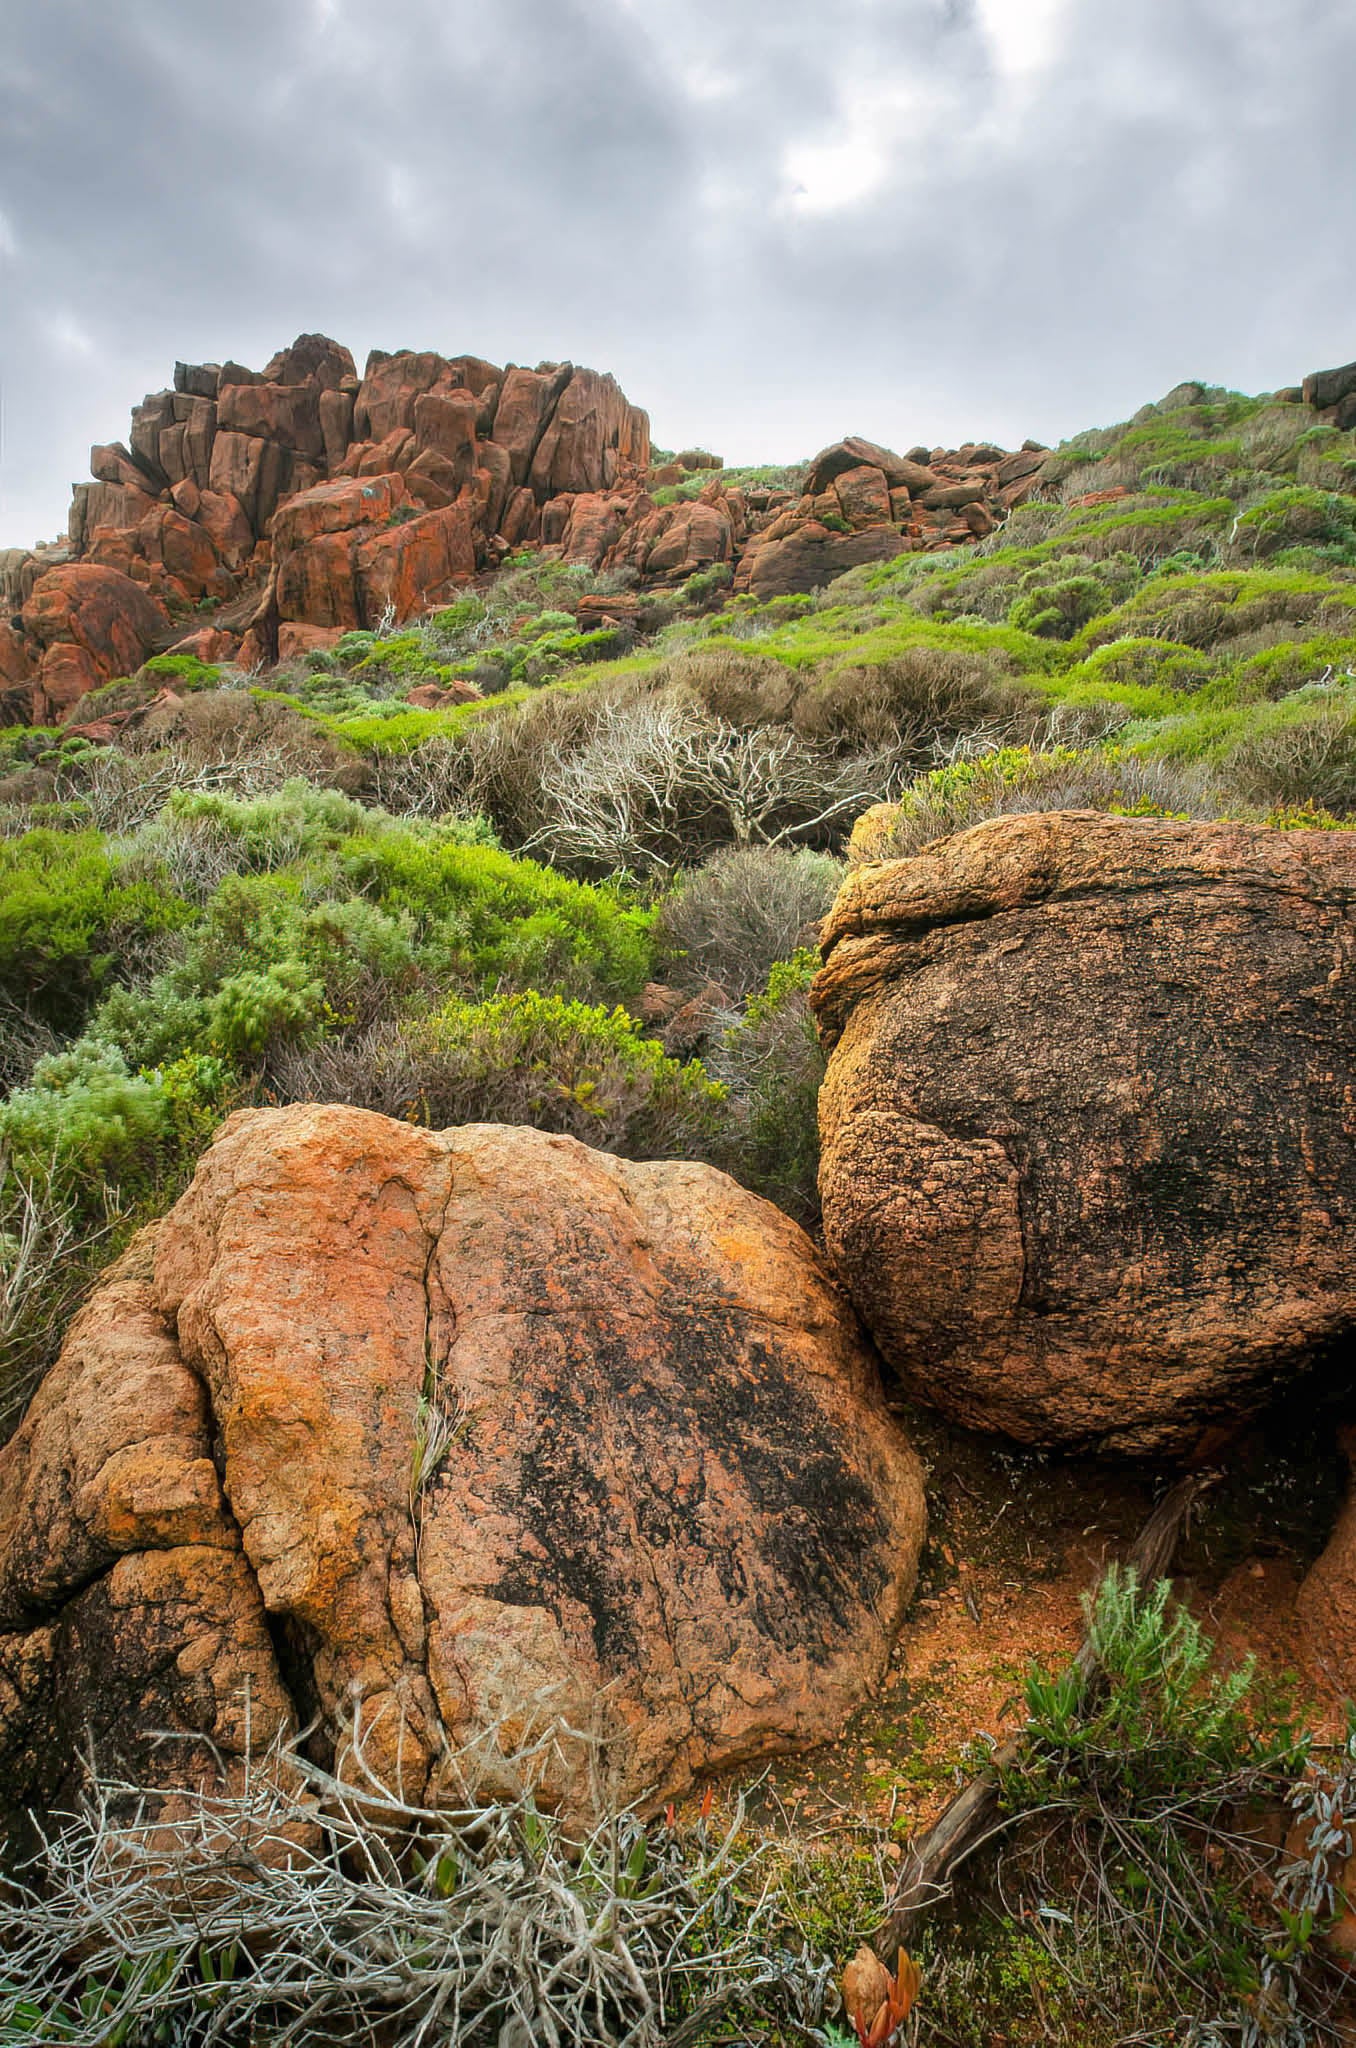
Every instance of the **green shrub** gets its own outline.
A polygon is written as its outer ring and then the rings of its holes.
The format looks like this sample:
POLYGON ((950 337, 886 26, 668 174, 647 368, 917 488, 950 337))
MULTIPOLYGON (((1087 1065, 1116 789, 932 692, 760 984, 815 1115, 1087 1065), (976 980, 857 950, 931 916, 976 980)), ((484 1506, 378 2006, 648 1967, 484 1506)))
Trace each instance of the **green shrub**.
POLYGON ((90 1000, 112 976, 126 950, 148 934, 170 930, 184 922, 189 909, 168 886, 139 882, 124 884, 104 842, 98 833, 37 831, 0 843, 0 990, 65 1032, 78 1031, 90 1000))
POLYGON ((1022 594, 1008 606, 1007 622, 1016 628, 1049 638, 1068 639, 1081 626, 1110 607, 1110 596, 1106 585, 1094 575, 1084 574, 1061 578, 1053 582, 1042 580, 1040 571, 1030 571, 1021 580, 1022 594))
POLYGON ((1312 1811, 1315 1787, 1305 1776, 1313 1738, 1295 1717, 1291 1700, 1259 1685, 1251 1658, 1224 1673, 1214 1663, 1213 1646, 1164 1580, 1142 1592, 1133 1574, 1112 1569, 1087 1607, 1095 1676, 1072 1666, 1057 1674, 1035 1667, 1025 1681, 1028 1723, 1017 1756, 1002 1766, 999 1780, 1009 1830, 1021 1814, 1033 1817, 1008 1858, 1009 1883, 1021 1863, 1021 1894, 1052 1902, 1082 1955, 1103 1944, 1152 1974, 1181 2010, 1212 2013, 1249 2041, 1248 2013, 1277 2006, 1282 1991, 1297 2029, 1287 2039, 1308 2040, 1299 2009, 1323 2003, 1325 1986, 1304 1981, 1321 1915, 1327 1848, 1350 1841, 1343 1830, 1314 1830, 1298 1860, 1277 1845, 1266 1810, 1283 1822, 1286 1803, 1312 1811))
POLYGON ((1343 562, 1356 561, 1356 501, 1349 497, 1295 485, 1272 492, 1237 516, 1230 542, 1236 554, 1255 559, 1265 559, 1298 547, 1316 552, 1318 558, 1343 562))
POLYGON ((219 687, 224 669, 218 664, 205 663, 193 655, 171 651, 150 657, 143 665, 140 675, 168 683, 178 694, 219 687))
POLYGON ((532 990, 479 1002, 453 998, 426 1017, 284 1059, 277 1068, 277 1086, 291 1099, 339 1099, 439 1128, 471 1122, 517 1124, 573 1136, 598 1149, 638 1158, 691 1157, 715 1144, 723 1117, 724 1091, 695 1060, 685 1065, 667 1057, 624 1010, 593 1006, 532 990))
POLYGON ((192 1158, 205 1142, 229 1083, 226 1068, 212 1058, 184 1059, 161 1071, 132 1073, 120 1053, 108 1044, 87 1038, 37 1062, 27 1087, 13 1091, 0 1110, 0 1178, 49 1189, 97 1213, 112 1183, 132 1195, 148 1194, 166 1168, 182 1154, 192 1158))

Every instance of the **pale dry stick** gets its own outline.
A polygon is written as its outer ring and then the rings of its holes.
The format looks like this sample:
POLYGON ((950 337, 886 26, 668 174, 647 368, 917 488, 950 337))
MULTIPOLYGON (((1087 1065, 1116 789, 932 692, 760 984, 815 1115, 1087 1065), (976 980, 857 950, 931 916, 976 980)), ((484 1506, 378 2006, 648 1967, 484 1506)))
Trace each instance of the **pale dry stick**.
MULTIPOLYGON (((740 1812, 724 1838, 689 1868, 674 1855, 648 1859, 645 1884, 608 1883, 645 1836, 634 1814, 607 1818, 580 1837, 535 1810, 529 1789, 537 1762, 557 1739, 590 1739, 561 1723, 515 1754, 525 1789, 499 1804, 469 1796, 454 1811, 423 1807, 390 1790, 368 1766, 359 1726, 347 1754, 360 1782, 342 1781, 280 1743, 229 1796, 187 1788, 169 1812, 133 1788, 92 1779, 81 1816, 63 1830, 41 1835, 36 1884, 0 1893, 0 2032, 8 2009, 22 2015, 40 1998, 70 2006, 68 1957, 79 1952, 82 1981, 108 1990, 61 2032, 74 2048, 95 2048, 125 2029, 192 2024, 203 2042, 240 2040, 262 2022, 276 2044, 315 2039, 336 2027, 401 2048, 451 2039, 552 2042, 559 2048, 656 2048, 673 2038, 668 2015, 681 1987, 700 1976, 705 2021, 727 2000, 785 1980, 786 1959, 760 1952, 757 1911, 713 1953, 690 1941, 712 1898, 743 1882, 752 1860, 739 1850, 740 1812), (237 1949, 237 1969, 222 1983, 203 1987, 196 1960, 237 1949), (412 1878, 409 1860, 416 1847, 428 1855, 412 1878)), ((467 1749, 446 1760, 473 1781, 478 1760, 467 1749)))
MULTIPOLYGON (((987 1766, 952 1797, 938 1818, 908 1850, 885 1920, 872 1936, 872 1946, 883 1961, 892 1962, 901 1947, 908 1947, 919 1918, 949 1893, 956 1870, 1004 1824, 999 1813, 1001 1772, 1020 1758, 1026 1736, 1021 1730, 996 1750, 987 1766)), ((1149 1586, 1167 1574, 1190 1515, 1200 1497, 1217 1475, 1198 1471, 1179 1481, 1154 1508, 1127 1556, 1123 1569, 1134 1574, 1141 1586, 1149 1586)), ((1090 1634, 1077 1652, 1075 1667, 1085 1681, 1095 1681, 1099 1668, 1090 1634)))

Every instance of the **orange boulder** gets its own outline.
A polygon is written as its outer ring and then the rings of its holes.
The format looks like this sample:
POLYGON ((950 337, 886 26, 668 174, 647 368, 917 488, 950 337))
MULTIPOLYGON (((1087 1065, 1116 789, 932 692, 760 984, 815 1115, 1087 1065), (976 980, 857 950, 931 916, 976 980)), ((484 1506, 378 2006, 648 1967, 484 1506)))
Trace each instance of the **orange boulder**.
POLYGON ((0 1466, 0 1787, 8 1810, 73 1784, 88 1718, 99 1750, 154 1772, 151 1728, 180 1728, 238 1754, 245 1686, 253 1688, 257 1742, 313 1709, 338 1749, 355 1697, 361 1698, 369 1759, 416 1800, 457 1801, 464 1787, 450 1752, 478 1737, 480 1789, 495 1787, 494 1747, 556 1722, 561 1733, 542 1763, 541 1800, 582 1814, 600 1794, 596 1756, 571 1729, 607 1736, 603 1798, 655 1808, 703 1774, 829 1737, 882 1674, 912 1586, 925 1518, 920 1466, 885 1405, 871 1354, 804 1234, 777 1211, 704 1165, 628 1163, 531 1130, 478 1126, 433 1133, 348 1108, 307 1106, 239 1114, 227 1123, 177 1208, 97 1292, 0 1466), (118 1566, 128 1577, 120 1626, 102 1628, 118 1566))
MULTIPOLYGON (((1356 845, 1344 834, 1070 812, 995 817, 907 859, 868 861, 850 872, 822 932, 824 963, 811 997, 830 1056, 820 1103, 824 1229, 837 1270, 906 1388, 962 1423, 1035 1443, 1132 1455, 1193 1454, 1249 1418, 1349 1332, 1356 1317, 1356 1203, 1350 1105, 1356 1090, 1356 979, 1345 934, 1356 903, 1356 845)), ((889 818, 875 812, 862 836, 878 843, 889 818)))
MULTIPOLYGON (((145 590, 120 571, 91 563, 72 563, 49 570, 35 585, 22 611, 24 631, 45 649, 71 645, 88 657, 96 682, 136 671, 167 621, 166 613, 145 590)), ((74 676, 79 664, 62 664, 62 674, 74 676)), ((52 664, 46 673, 56 676, 57 664, 52 664)))
POLYGON ((842 515, 854 531, 891 523, 892 512, 890 487, 883 472, 866 464, 840 473, 834 480, 833 487, 842 515))

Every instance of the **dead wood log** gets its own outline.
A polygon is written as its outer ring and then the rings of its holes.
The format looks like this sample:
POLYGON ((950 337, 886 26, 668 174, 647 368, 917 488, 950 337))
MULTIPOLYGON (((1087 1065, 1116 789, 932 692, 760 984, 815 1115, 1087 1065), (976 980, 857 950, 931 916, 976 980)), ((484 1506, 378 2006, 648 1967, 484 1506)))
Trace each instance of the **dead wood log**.
MULTIPOLYGON (((885 1920, 872 1936, 872 1946, 883 1961, 893 1963, 901 1947, 907 1948, 919 1917, 949 1893, 954 1872, 1000 1826, 999 1793, 1002 1771, 1020 1757, 1026 1733, 1020 1730, 997 1749, 988 1765, 955 1794, 932 1825, 907 1850, 885 1920)), ((1141 1587, 1167 1575, 1193 1507, 1217 1474, 1197 1471, 1180 1480, 1154 1508, 1124 1560, 1125 1570, 1134 1572, 1141 1587)), ((1090 1637, 1083 1641, 1074 1662, 1085 1679, 1095 1679, 1099 1668, 1090 1637)))

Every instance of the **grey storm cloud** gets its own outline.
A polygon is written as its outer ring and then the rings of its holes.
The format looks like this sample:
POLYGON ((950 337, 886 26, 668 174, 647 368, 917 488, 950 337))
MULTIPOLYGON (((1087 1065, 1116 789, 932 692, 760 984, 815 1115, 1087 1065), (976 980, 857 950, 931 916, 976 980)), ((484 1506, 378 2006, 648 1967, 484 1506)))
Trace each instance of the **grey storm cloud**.
POLYGON ((239 0, 229 12, 155 0, 8 0, 0 14, 0 546, 56 532, 91 442, 123 435, 130 405, 168 380, 175 357, 261 361, 300 330, 324 329, 354 348, 430 347, 528 362, 559 356, 613 370, 666 445, 701 439, 736 460, 792 460, 844 431, 895 442, 1060 435, 1125 414, 1186 375, 1263 390, 1356 354, 1356 278, 1347 229, 1356 178, 1356 8, 1340 0, 861 0, 400 0, 239 0))

